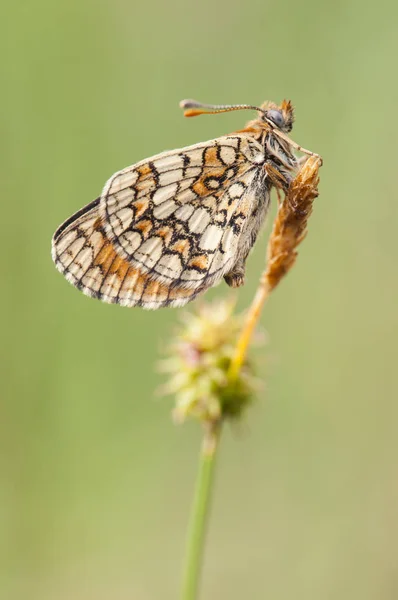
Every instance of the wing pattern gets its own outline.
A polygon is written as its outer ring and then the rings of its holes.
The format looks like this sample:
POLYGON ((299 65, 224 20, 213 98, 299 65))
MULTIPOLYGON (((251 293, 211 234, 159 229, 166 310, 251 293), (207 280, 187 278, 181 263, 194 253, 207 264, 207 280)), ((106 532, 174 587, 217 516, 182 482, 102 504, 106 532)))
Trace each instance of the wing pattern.
POLYGON ((250 217, 257 204, 264 181, 264 151, 256 141, 244 135, 236 134, 178 150, 164 153, 116 173, 106 184, 101 197, 69 219, 56 232, 53 239, 53 257, 57 267, 67 279, 86 294, 112 303, 149 308, 168 306, 182 306, 219 281, 232 269, 239 253, 239 244, 250 217))
POLYGON ((76 219, 64 228, 60 227, 54 235, 53 250, 53 259, 59 271, 64 274, 67 280, 88 296, 100 299, 108 303, 116 303, 126 306, 141 306, 145 308, 154 309, 166 306, 181 306, 194 299, 203 289, 199 287, 193 291, 176 286, 172 288, 152 279, 138 268, 132 265, 116 252, 114 245, 107 239, 98 212, 99 199, 91 204, 86 212, 80 211, 76 215, 76 219))

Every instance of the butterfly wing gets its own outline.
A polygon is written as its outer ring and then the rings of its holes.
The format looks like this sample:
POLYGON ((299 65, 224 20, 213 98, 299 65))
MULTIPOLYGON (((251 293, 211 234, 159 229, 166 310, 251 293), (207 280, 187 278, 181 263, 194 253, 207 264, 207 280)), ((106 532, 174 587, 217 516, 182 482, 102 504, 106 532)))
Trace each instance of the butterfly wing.
POLYGON ((66 221, 55 233, 53 239, 52 256, 58 270, 63 273, 66 279, 88 296, 100 299, 108 303, 116 303, 126 306, 141 306, 145 308, 154 309, 166 306, 181 306, 192 300, 203 291, 200 287, 194 290, 188 290, 177 286, 172 288, 153 279, 137 267, 131 264, 117 252, 112 242, 106 237, 98 210, 99 198, 66 221))
POLYGON ((261 193, 264 174, 262 148, 252 139, 236 134, 159 155, 116 173, 107 183, 100 197, 67 220, 56 232, 53 239, 53 259, 57 267, 72 284, 89 296, 98 298, 110 303, 156 309, 165 306, 182 306, 216 283, 231 270, 236 260, 242 235, 261 193))
POLYGON ((265 176, 261 166, 264 161, 264 154, 260 145, 247 136, 236 134, 186 148, 162 154, 116 173, 106 184, 100 201, 100 213, 103 220, 105 233, 123 257, 156 280, 171 286, 179 286, 186 288, 209 287, 222 278, 233 266, 243 228, 256 200, 254 190, 259 184, 258 179, 265 176))

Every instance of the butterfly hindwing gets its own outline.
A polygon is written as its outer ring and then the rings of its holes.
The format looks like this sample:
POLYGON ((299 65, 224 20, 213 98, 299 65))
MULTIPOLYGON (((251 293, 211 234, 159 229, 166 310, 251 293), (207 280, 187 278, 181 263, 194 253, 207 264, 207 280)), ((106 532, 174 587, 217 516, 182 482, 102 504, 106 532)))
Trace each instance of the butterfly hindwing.
POLYGON ((193 299, 206 288, 199 288, 190 290, 176 286, 172 288, 153 279, 149 275, 130 263, 117 252, 114 246, 105 235, 98 209, 99 199, 74 215, 57 230, 53 239, 52 255, 58 270, 75 286, 88 296, 100 299, 109 303, 117 303, 128 307, 137 306, 152 309, 168 306, 182 306, 193 299))

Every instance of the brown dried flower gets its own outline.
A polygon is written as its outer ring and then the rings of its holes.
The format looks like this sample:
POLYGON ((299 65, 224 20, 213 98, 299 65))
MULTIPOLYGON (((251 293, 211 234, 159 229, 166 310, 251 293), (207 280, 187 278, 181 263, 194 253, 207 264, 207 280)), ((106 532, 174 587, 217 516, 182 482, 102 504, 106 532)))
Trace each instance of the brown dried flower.
POLYGON ((267 256, 267 268, 263 276, 269 291, 272 291, 284 276, 293 266, 297 257, 297 247, 306 236, 308 219, 311 214, 314 200, 318 195, 318 187, 319 179, 318 172, 322 160, 316 156, 310 156, 307 160, 290 186, 287 196, 280 204, 268 245, 267 256))

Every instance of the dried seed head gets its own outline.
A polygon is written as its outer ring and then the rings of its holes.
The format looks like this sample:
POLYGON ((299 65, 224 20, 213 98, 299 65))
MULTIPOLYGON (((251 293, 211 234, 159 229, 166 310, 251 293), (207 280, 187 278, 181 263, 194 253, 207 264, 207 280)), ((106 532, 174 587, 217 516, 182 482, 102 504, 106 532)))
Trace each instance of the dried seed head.
POLYGON ((313 201, 318 195, 318 186, 319 180, 318 173, 321 162, 320 157, 310 156, 300 170, 290 187, 285 199, 280 204, 268 245, 268 255, 267 268, 264 275, 264 279, 269 291, 273 290, 283 277, 294 265, 297 255, 297 247, 305 237, 307 230, 307 222, 312 211, 313 201))

